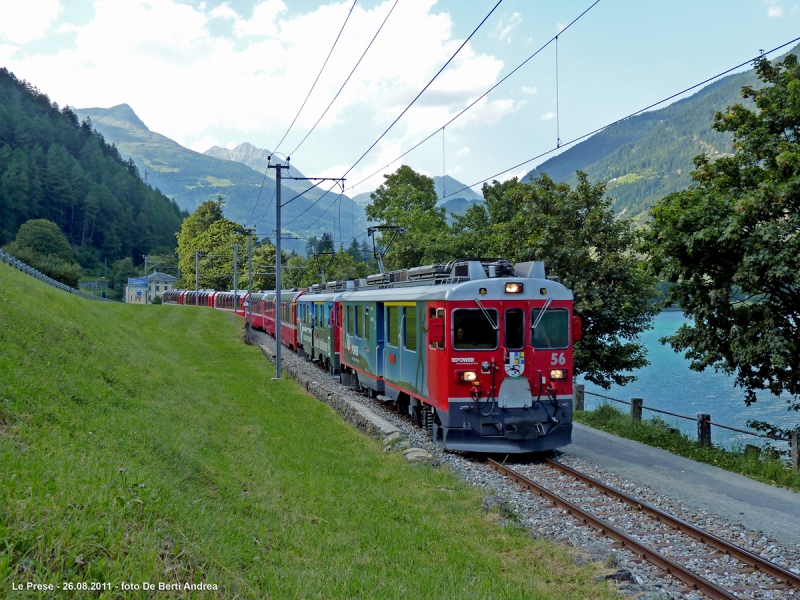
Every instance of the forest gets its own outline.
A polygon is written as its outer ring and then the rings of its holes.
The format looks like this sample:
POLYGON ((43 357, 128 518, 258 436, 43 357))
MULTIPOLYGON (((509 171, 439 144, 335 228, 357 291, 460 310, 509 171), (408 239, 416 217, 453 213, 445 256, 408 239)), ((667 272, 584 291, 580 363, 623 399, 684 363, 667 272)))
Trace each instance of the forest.
POLYGON ((186 216, 176 204, 159 191, 144 184, 133 161, 124 161, 115 146, 107 143, 87 119, 82 122, 68 106, 62 109, 34 86, 2 68, 0 72, 0 245, 15 239, 21 225, 32 219, 44 219, 54 222, 75 250, 77 260, 84 269, 92 269, 128 258, 137 263, 142 261, 142 254, 156 252, 172 252, 175 246, 175 234, 186 216))

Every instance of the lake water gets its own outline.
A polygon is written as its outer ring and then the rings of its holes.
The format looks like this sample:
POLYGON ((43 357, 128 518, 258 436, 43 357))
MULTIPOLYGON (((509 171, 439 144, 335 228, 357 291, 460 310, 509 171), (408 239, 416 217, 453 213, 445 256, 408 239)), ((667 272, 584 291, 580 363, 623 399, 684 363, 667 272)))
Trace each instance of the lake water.
MULTIPOLYGON (((689 361, 681 354, 675 353, 669 345, 662 345, 658 340, 677 331, 680 325, 687 322, 682 312, 663 312, 654 319, 654 327, 641 335, 642 341, 648 350, 650 365, 634 372, 638 380, 625 386, 613 386, 609 391, 579 378, 579 382, 586 384, 586 392, 593 392, 628 401, 633 397, 644 398, 644 405, 696 418, 697 413, 709 413, 713 422, 744 429, 749 419, 765 421, 784 429, 800 424, 800 413, 787 410, 788 405, 783 398, 777 398, 766 392, 760 392, 757 404, 745 406, 743 390, 733 386, 733 378, 710 368, 703 372, 689 370, 689 361)), ((729 448, 749 444, 763 445, 763 439, 712 426, 712 443, 729 448)), ((696 422, 663 415, 658 415, 671 425, 696 438, 697 430, 696 422)), ((628 406, 586 395, 585 404, 587 411, 606 401, 627 413, 628 406)), ((643 418, 647 419, 659 414, 644 409, 643 418)), ((772 442, 781 449, 788 449, 788 444, 772 442)))

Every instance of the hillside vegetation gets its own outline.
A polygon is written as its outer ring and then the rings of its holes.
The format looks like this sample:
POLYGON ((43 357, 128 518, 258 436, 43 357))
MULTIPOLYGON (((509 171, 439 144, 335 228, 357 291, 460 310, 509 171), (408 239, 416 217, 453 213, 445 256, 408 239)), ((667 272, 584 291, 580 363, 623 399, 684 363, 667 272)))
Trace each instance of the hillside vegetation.
POLYGON ((174 247, 174 236, 183 217, 177 205, 159 192, 148 187, 140 179, 135 165, 122 159, 116 147, 110 144, 88 123, 79 123, 78 117, 66 107, 62 110, 43 93, 3 68, 0 72, 0 245, 15 238, 21 224, 31 219, 47 219, 56 223, 72 245, 78 249, 78 257, 84 266, 93 266, 107 259, 109 263, 127 256, 137 258, 157 247, 174 247))
MULTIPOLYGON (((563 550, 531 537, 513 523, 499 527, 500 514, 484 513, 480 494, 443 469, 414 467, 342 422, 329 407, 310 398, 292 381, 271 382, 272 371, 258 349, 240 342, 241 324, 235 317, 205 308, 109 304, 73 298, 0 264, 0 577, 0 588, 6 598, 29 598, 30 592, 12 590, 12 583, 98 582, 110 586, 96 597, 149 598, 153 592, 123 592, 121 582, 217 585, 218 591, 197 593, 198 598, 614 598, 607 582, 595 583, 591 567, 576 568, 563 550)), ((158 598, 186 598, 184 591, 165 591, 158 598)), ((59 592, 58 597, 87 597, 86 592, 59 592)))

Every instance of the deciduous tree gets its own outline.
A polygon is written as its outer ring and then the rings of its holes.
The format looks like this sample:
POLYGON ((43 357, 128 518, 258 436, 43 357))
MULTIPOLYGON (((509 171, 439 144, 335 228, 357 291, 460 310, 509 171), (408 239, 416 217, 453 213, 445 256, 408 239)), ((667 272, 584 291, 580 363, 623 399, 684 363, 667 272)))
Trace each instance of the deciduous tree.
POLYGON ((712 367, 733 375, 748 404, 755 402, 758 390, 789 394, 790 409, 800 410, 800 213, 800 67, 795 56, 789 55, 782 62, 756 61, 755 67, 764 87, 743 87, 742 98, 754 100, 755 110, 737 104, 715 115, 713 129, 734 134, 734 154, 713 161, 702 155, 695 159, 694 185, 684 191, 667 196, 652 209, 653 220, 648 236, 655 274, 671 282, 669 301, 677 302, 692 321, 666 340, 678 351, 685 352, 695 370, 712 367))

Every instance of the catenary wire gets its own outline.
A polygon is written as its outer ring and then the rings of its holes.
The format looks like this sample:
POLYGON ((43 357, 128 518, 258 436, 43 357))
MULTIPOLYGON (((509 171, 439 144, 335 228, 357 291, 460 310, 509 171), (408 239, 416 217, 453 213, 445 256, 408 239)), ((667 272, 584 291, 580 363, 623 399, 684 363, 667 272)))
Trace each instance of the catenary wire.
POLYGON ((477 32, 493 13, 502 2, 504 0, 499 0, 473 31, 464 41, 448 60, 402 112, 362 155, 344 174, 343 178, 353 170, 394 126, 438 77, 450 63, 454 60, 456 56, 477 32))
MULTIPOLYGON (((379 142, 430 86, 453 60, 460 51, 469 41, 488 19, 502 2, 504 0, 499 0, 468 37, 464 41, 441 68, 392 123, 345 173, 342 177, 343 180, 379 142)), ((299 218, 319 202, 335 187, 333 185, 329 190, 305 209, 305 210, 284 225, 287 226, 299 218)))
MULTIPOLYGON (((292 128, 307 102, 328 62, 332 53, 336 46, 358 0, 354 0, 342 26, 319 72, 306 97, 290 125, 277 145, 273 150, 272 154, 277 153, 279 148, 292 128)), ((252 218, 257 208, 266 178, 268 170, 267 167, 264 174, 257 199, 248 221, 249 222, 252 218)))
POLYGON ((679 96, 728 74, 762 57, 772 53, 796 42, 800 41, 800 36, 792 40, 756 56, 707 79, 652 104, 614 121, 539 154, 529 159, 481 180, 475 183, 461 188, 441 198, 450 197, 461 192, 479 185, 540 158, 578 142, 625 120, 640 114, 679 96))
POLYGON ((395 0, 395 1, 388 13, 366 48, 346 79, 329 104, 322 114, 305 136, 289 155, 294 155, 325 116, 342 91, 369 50, 397 5, 400 0, 395 0))
POLYGON ((273 151, 273 153, 277 152, 279 148, 292 128, 307 102, 328 62, 332 54, 351 15, 357 1, 358 0, 354 0, 342 26, 319 72, 306 97, 286 132, 278 144, 273 151))
POLYGON ((540 53, 552 43, 600 2, 600 0, 594 2, 553 37, 545 43, 532 54, 506 75, 463 109, 453 117, 440 128, 436 130, 399 156, 353 185, 346 189, 350 190, 360 185, 370 179, 402 158, 436 135, 441 129, 450 125, 462 115, 518 71, 526 64, 540 53))

